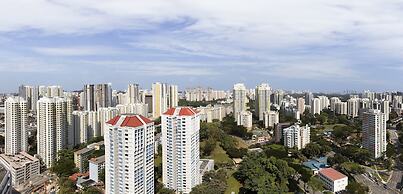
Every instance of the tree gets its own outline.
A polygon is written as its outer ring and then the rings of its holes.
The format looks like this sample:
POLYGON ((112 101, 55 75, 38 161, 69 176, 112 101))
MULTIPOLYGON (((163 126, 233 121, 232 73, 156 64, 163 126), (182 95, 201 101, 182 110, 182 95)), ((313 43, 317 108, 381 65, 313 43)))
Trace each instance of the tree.
POLYGON ((252 153, 246 157, 241 164, 237 172, 235 177, 243 184, 243 188, 246 192, 257 193, 280 193, 288 191, 288 179, 292 178, 295 174, 295 170, 287 165, 287 161, 273 157, 269 157, 265 155, 254 153, 252 153))
POLYGON ((311 177, 309 181, 308 180, 308 185, 315 191, 323 191, 324 189, 324 185, 320 179, 316 177, 311 177))
POLYGON ((175 194, 175 191, 169 189, 164 187, 164 188, 161 189, 156 193, 161 194, 175 194))
POLYGON ((76 187, 74 183, 69 179, 66 177, 60 177, 58 181, 59 189, 58 193, 61 194, 74 194, 75 192, 76 187))
POLYGON ((78 172, 78 170, 75 166, 73 153, 72 150, 68 150, 64 149, 65 150, 60 150, 58 154, 59 157, 56 162, 54 162, 50 170, 54 173, 57 174, 58 177, 67 177, 77 172, 78 172))
POLYGON ((369 192, 369 188, 366 186, 360 183, 358 183, 354 181, 350 182, 347 186, 346 189, 349 194, 364 194, 369 192))
POLYGON ((338 153, 337 153, 333 156, 335 157, 329 157, 328 159, 328 163, 331 165, 339 165, 345 162, 348 162, 349 160, 348 158, 338 153))
POLYGON ((84 188, 83 190, 84 191, 80 193, 82 194, 102 194, 102 192, 98 189, 95 187, 86 187, 88 188, 84 188))
POLYGON ((99 180, 101 180, 104 184, 105 182, 105 169, 102 169, 102 170, 99 175, 99 180))
POLYGON ((316 143, 308 143, 304 149, 302 149, 302 153, 308 158, 310 158, 322 156, 324 155, 331 150, 331 148, 327 146, 322 146, 316 143))
POLYGON ((386 156, 389 158, 396 156, 396 150, 393 144, 388 143, 387 146, 386 152, 386 156))
POLYGON ((207 172, 203 177, 203 183, 197 186, 192 189, 191 194, 213 194, 224 193, 227 188, 227 182, 226 184, 227 175, 226 171, 222 169, 219 169, 221 170, 207 172))
POLYGON ((344 162, 346 163, 342 163, 340 166, 341 171, 342 171, 348 174, 361 174, 365 173, 365 169, 363 167, 356 163, 352 162, 344 162))
POLYGON ((226 149, 226 153, 228 154, 230 158, 241 158, 245 155, 247 154, 247 150, 246 148, 242 148, 238 149, 234 147, 229 147, 231 148, 226 149))
POLYGON ((208 139, 207 142, 206 140, 203 147, 201 147, 202 154, 205 156, 209 156, 214 149, 215 149, 216 145, 216 140, 215 140, 211 138, 212 139, 208 139))

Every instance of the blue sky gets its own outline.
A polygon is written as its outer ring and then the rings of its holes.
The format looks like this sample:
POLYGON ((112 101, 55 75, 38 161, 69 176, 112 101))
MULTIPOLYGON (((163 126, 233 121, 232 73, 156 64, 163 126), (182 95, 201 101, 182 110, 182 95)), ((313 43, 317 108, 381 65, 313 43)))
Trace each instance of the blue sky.
POLYGON ((1 0, 0 5, 0 91, 7 92, 16 91, 19 84, 35 85, 60 84, 67 90, 80 89, 84 83, 111 82, 116 89, 123 89, 131 82, 139 83, 145 88, 149 88, 152 82, 159 81, 178 84, 182 88, 196 86, 210 86, 223 89, 230 89, 234 83, 243 82, 250 88, 261 82, 268 82, 275 88, 318 91, 370 90, 403 90, 403 2, 388 0, 354 1, 303 0, 297 1, 286 0, 282 1, 260 0, 205 0, 201 1, 179 0, 152 0, 148 1, 128 0, 1 0))

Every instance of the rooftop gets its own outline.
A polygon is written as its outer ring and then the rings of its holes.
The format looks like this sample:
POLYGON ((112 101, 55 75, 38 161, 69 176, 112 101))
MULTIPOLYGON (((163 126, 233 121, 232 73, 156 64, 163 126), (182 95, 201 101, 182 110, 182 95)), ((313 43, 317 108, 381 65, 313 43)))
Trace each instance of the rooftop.
POLYGON ((4 154, 0 154, 0 157, 8 164, 13 168, 16 169, 24 167, 26 163, 36 162, 40 160, 39 159, 32 156, 25 152, 21 152, 19 153, 14 155, 4 154))
POLYGON ((347 176, 339 172, 332 168, 326 168, 321 170, 320 169, 319 173, 328 178, 332 180, 333 181, 334 181, 347 177, 347 176))
POLYGON ((84 148, 74 152, 75 155, 77 155, 89 152, 95 149, 86 147, 84 148))
POLYGON ((105 162, 105 155, 95 158, 91 158, 90 161, 92 163, 96 164, 100 164, 105 162))
POLYGON ((122 114, 124 115, 117 116, 108 121, 107 124, 114 125, 122 127, 137 127, 142 126, 149 123, 152 123, 153 121, 141 115, 131 114, 122 114))
POLYGON ((168 115, 173 116, 171 115, 184 116, 192 116, 197 114, 198 112, 192 108, 188 107, 178 107, 176 108, 172 108, 168 109, 165 113, 162 114, 164 115, 168 115))

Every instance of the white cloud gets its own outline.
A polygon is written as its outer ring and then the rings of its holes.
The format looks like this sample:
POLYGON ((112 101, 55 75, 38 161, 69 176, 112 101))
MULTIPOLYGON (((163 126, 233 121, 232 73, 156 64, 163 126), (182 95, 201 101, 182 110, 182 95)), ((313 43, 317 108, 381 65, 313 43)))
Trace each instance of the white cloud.
POLYGON ((75 46, 71 47, 36 47, 31 50, 44 55, 59 56, 84 56, 105 55, 113 55, 118 54, 123 52, 115 48, 99 46, 75 46))
MULTIPOLYGON (((346 49, 359 50, 358 54, 394 58, 403 60, 402 49, 403 35, 403 2, 396 0, 353 1, 349 0, 334 1, 322 0, 286 0, 280 1, 258 0, 205 0, 201 1, 193 0, 118 0, 1 0, 0 5, 0 32, 15 32, 34 29, 46 34, 87 34, 98 33, 114 30, 140 30, 147 33, 127 35, 131 46, 137 49, 147 49, 185 55, 205 57, 224 61, 228 64, 240 65, 249 63, 259 71, 266 67, 270 69, 270 74, 311 79, 322 79, 349 78, 359 75, 357 68, 366 69, 355 64, 352 60, 359 60, 361 56, 348 56, 350 50, 310 51, 311 47, 315 48, 344 46, 349 45, 346 49), (316 52, 328 57, 318 57, 316 52), (229 63, 237 59, 241 59, 236 63, 229 63)), ((201 63, 189 63, 193 65, 183 66, 187 62, 175 63, 161 63, 142 65, 137 62, 132 65, 139 68, 132 70, 150 73, 206 75, 215 71, 201 63)), ((94 46, 76 47, 41 47, 33 49, 38 53, 59 56, 83 56, 116 51, 110 48, 101 48, 94 46)))

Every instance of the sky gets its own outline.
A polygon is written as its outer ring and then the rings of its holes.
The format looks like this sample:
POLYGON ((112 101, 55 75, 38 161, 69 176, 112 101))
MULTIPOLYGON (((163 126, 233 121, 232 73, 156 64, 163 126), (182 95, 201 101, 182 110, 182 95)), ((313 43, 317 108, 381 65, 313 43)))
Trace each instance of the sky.
POLYGON ((18 85, 61 85, 67 90, 81 89, 85 83, 111 83, 114 89, 125 89, 128 83, 138 83, 144 88, 150 88, 152 83, 157 81, 178 84, 181 90, 187 87, 206 86, 221 89, 230 89, 234 83, 243 82, 249 89, 262 82, 267 82, 274 88, 331 92, 335 91, 356 90, 392 91, 403 90, 403 1, 385 0, 354 1, 348 0, 331 1, 327 0, 284 0, 280 1, 268 0, 134 0, 0 0, 0 92, 10 92, 17 91, 18 85))

